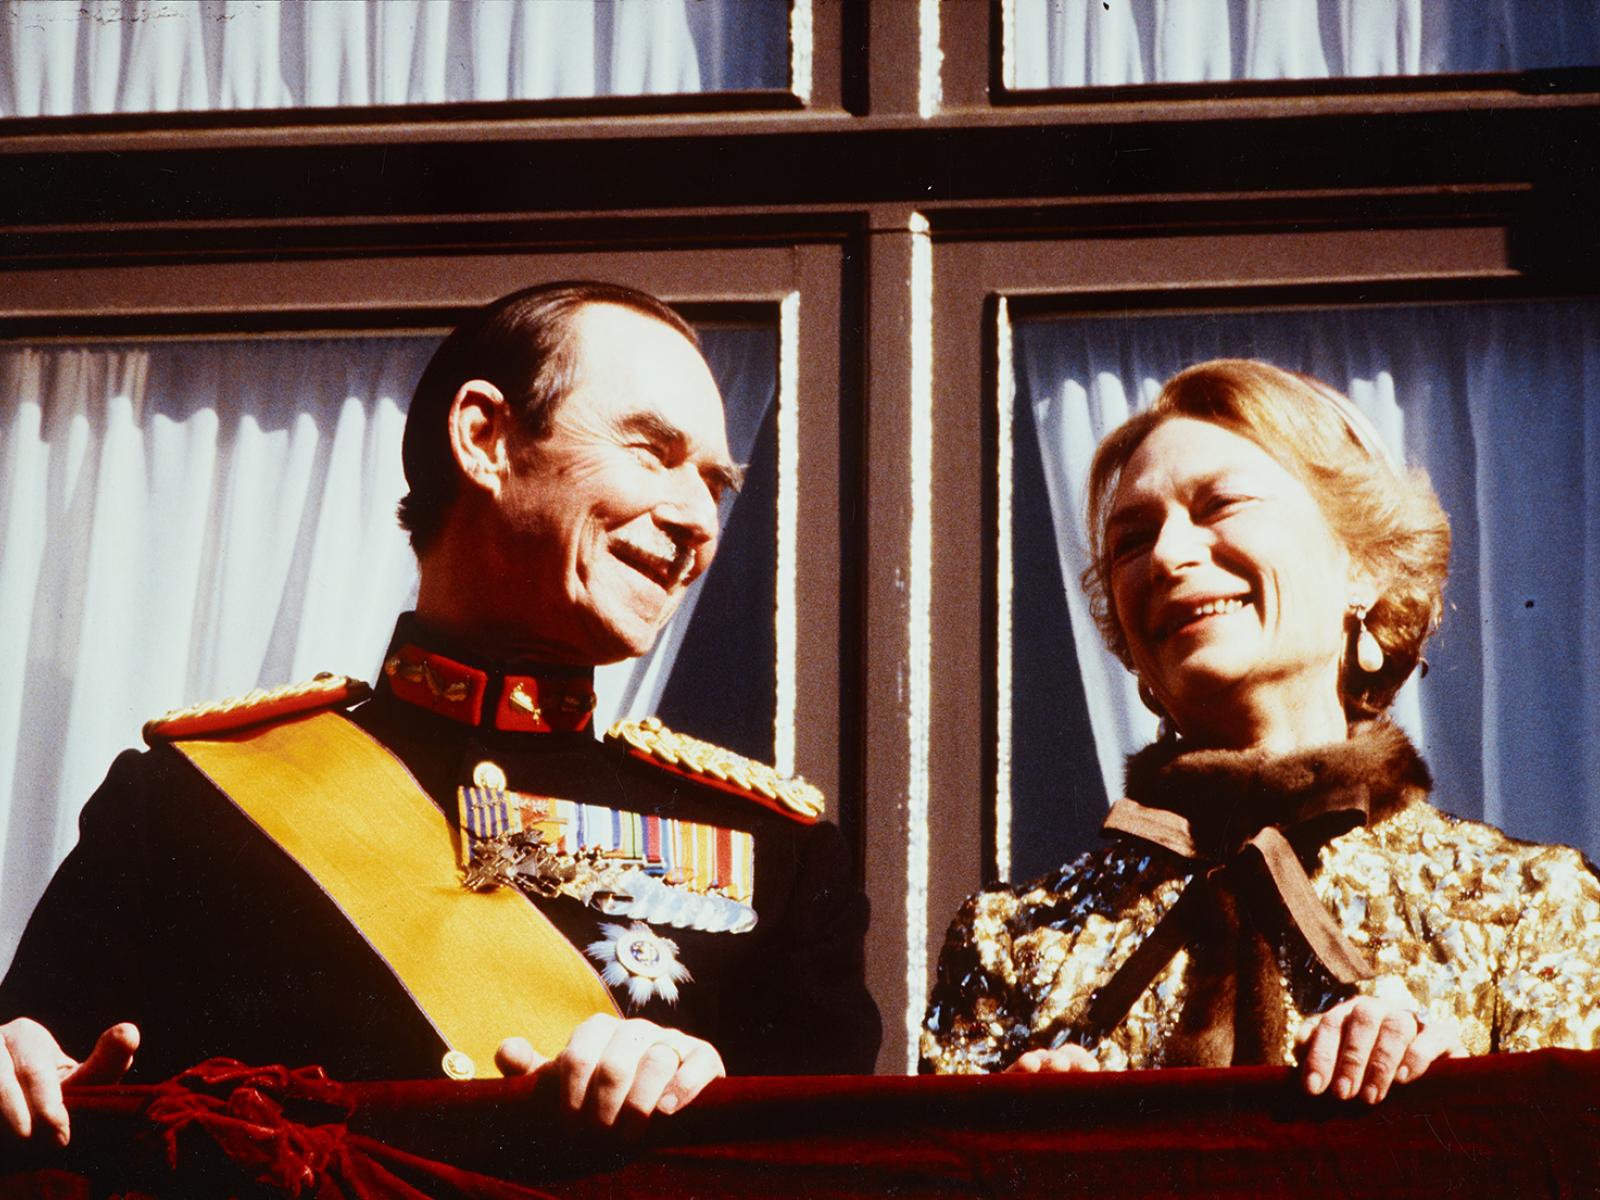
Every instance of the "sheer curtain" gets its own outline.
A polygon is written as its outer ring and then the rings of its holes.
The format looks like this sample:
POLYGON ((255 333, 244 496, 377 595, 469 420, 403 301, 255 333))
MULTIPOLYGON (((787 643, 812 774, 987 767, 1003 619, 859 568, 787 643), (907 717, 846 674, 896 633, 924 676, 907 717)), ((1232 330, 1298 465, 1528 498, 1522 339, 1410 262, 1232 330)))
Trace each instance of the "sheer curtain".
POLYGON ((1230 80, 1417 75, 1523 70, 1600 64, 1600 2, 1593 0, 1275 0, 1007 0, 1007 85, 1017 89, 1230 80))
POLYGON ((402 104, 696 92, 730 86, 782 87, 788 84, 788 29, 786 0, 7 0, 0 8, 0 116, 402 104))
POLYGON ((1121 794, 1121 758, 1153 737, 1154 721, 1139 703, 1129 674, 1100 646, 1077 581, 1088 559, 1081 527, 1087 462, 1099 437, 1153 397, 1161 381, 1185 365, 1221 355, 1254 357, 1308 372, 1341 388, 1373 419, 1396 453, 1427 468, 1452 521, 1454 544, 1443 626, 1426 651, 1430 672, 1403 692, 1397 715, 1421 742, 1437 780, 1436 800, 1451 811, 1488 820, 1520 837, 1577 844, 1600 857, 1600 589, 1600 304, 1535 303, 1229 314, 1109 321, 1032 320, 1018 325, 1018 404, 1028 404, 1038 432, 1061 570, 1061 578, 1029 586, 1064 586, 1098 757, 1109 796, 1121 794))
MULTIPOLYGON (((396 614, 415 598, 415 563, 393 511, 405 487, 398 453, 406 403, 436 340, 431 338, 180 342, 0 350, 0 664, 0 940, 0 963, 7 962, 39 892, 76 838, 76 814, 121 749, 140 744, 140 725, 167 708, 309 677, 324 670, 373 679, 396 614)), ((733 453, 746 456, 775 390, 776 359, 769 330, 708 332, 705 348, 728 402, 733 453)), ((597 724, 650 711, 658 701, 693 606, 691 597, 651 658, 602 669, 597 724)))

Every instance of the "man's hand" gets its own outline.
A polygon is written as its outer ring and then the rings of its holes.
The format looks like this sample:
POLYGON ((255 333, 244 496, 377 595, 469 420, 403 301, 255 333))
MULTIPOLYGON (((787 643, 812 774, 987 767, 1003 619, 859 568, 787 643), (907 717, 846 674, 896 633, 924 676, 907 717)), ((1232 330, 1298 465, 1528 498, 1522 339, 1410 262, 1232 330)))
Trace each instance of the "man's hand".
POLYGON ((61 1090, 66 1083, 109 1083, 118 1081, 130 1066, 139 1043, 139 1030, 131 1023, 117 1024, 102 1033, 88 1058, 80 1064, 65 1053, 48 1030, 34 1021, 23 1017, 0 1026, 0 1118, 11 1135, 27 1139, 42 1125, 62 1147, 70 1141, 70 1125, 61 1090))
POLYGON ((692 1101, 709 1082, 726 1074, 720 1055, 710 1043, 642 1019, 625 1020, 599 1013, 580 1025, 555 1060, 542 1060, 524 1038, 509 1038, 497 1049, 496 1064, 505 1075, 519 1075, 542 1069, 557 1073, 564 1112, 596 1125, 611 1127, 623 1113, 630 1122, 642 1121, 655 1113, 671 1114, 692 1101))
POLYGON ((1423 1025, 1415 1011, 1375 997, 1357 996, 1303 1022, 1296 1039, 1301 1049, 1304 1088, 1313 1096, 1331 1088, 1341 1100, 1360 1095, 1365 1102, 1373 1105, 1386 1097, 1392 1082, 1405 1083, 1422 1075, 1440 1056, 1464 1057, 1466 1052, 1454 1022, 1423 1025))
POLYGON ((1055 1048, 1030 1050, 1004 1069, 1004 1073, 1062 1073, 1078 1071, 1099 1071, 1099 1063, 1087 1049, 1074 1043, 1055 1048))

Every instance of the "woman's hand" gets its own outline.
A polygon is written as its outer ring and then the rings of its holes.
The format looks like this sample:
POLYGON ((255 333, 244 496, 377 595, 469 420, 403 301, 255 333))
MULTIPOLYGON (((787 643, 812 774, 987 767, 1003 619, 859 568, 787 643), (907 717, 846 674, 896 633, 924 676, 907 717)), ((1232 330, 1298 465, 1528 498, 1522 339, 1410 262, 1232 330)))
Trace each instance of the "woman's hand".
POLYGON ((1077 1044, 1069 1044, 1058 1048, 1048 1049, 1037 1049, 1026 1052, 1006 1068, 1003 1073, 1063 1073, 1077 1071, 1097 1071, 1100 1065, 1090 1052, 1077 1044))
POLYGON ((1357 996, 1303 1022, 1296 1039, 1301 1052, 1304 1088, 1312 1096, 1330 1089, 1342 1100, 1358 1095, 1372 1105, 1385 1098, 1393 1082, 1405 1083, 1422 1075, 1439 1057, 1464 1057, 1466 1052, 1454 1022, 1424 1024, 1415 1010, 1373 996, 1357 996))

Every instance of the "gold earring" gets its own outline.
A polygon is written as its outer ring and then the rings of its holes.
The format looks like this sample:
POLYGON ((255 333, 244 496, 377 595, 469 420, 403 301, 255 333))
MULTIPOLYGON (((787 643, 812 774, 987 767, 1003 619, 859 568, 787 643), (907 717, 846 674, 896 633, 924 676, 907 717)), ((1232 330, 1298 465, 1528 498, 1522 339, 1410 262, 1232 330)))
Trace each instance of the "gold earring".
POLYGON ((1366 620, 1369 609, 1365 604, 1354 604, 1351 610, 1359 629, 1356 642, 1356 656, 1357 664, 1364 673, 1373 674, 1379 671, 1384 666, 1385 656, 1381 645, 1367 626, 1366 620))

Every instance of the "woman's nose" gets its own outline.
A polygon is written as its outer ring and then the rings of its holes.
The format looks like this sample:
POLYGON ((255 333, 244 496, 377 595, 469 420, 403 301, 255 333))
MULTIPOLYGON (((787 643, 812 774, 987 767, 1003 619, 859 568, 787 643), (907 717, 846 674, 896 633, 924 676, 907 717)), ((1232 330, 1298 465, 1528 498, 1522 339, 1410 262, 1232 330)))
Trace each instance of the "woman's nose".
POLYGON ((1204 531, 1182 515, 1175 515, 1166 519, 1159 530, 1151 554, 1152 565, 1158 569, 1170 573, 1200 564, 1207 552, 1204 531))

